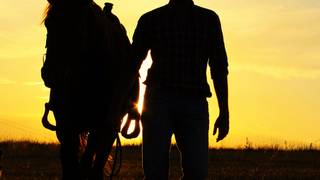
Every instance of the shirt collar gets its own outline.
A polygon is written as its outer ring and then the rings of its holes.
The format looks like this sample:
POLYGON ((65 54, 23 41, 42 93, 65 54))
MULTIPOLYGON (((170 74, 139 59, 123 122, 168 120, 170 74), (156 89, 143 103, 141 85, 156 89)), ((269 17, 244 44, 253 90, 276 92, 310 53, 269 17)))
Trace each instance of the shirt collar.
POLYGON ((193 0, 170 0, 169 3, 170 6, 190 6, 194 5, 194 4, 193 0))

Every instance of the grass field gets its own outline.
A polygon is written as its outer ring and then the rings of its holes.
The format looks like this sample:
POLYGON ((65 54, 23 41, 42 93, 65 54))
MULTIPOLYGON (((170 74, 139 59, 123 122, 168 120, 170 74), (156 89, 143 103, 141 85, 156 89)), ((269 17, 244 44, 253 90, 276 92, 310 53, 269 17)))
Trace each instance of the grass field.
MULTIPOLYGON (((320 179, 320 150, 304 148, 298 149, 281 150, 276 148, 252 148, 249 147, 241 149, 211 149, 209 157, 209 179, 320 179)), ((44 144, 25 141, 26 142, 18 142, 8 141, 6 142, 0 142, 0 148, 3 152, 3 156, 0 164, 3 168, 3 175, 1 180, 22 179, 20 180, 37 179, 60 179, 60 164, 58 151, 60 147, 56 144, 44 144)), ((141 162, 141 146, 125 146, 123 149, 123 161, 122 168, 119 174, 115 179, 142 179, 143 177, 141 162)), ((172 146, 170 159, 171 167, 170 179, 178 179, 181 174, 179 166, 179 154, 176 147, 172 146)))

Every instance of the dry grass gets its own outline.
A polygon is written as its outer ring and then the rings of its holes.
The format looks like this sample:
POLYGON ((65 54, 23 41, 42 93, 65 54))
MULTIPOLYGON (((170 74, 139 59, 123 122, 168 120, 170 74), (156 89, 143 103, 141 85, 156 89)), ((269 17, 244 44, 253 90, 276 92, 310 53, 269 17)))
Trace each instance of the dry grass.
MULTIPOLYGON (((211 149, 209 159, 209 179, 320 179, 320 150, 305 148, 290 149, 266 148, 247 148, 241 149, 211 149)), ((34 180, 39 179, 60 179, 59 148, 58 144, 44 144, 26 141, 23 142, 7 141, 5 142, 0 142, 0 148, 3 152, 3 157, 0 164, 3 166, 3 179, 21 179, 25 180, 32 179, 34 180)), ((116 179, 143 179, 141 163, 141 146, 125 146, 123 149, 123 160, 122 169, 116 179)), ((179 153, 174 145, 171 152, 171 179, 178 179, 182 173, 179 167, 179 153)))

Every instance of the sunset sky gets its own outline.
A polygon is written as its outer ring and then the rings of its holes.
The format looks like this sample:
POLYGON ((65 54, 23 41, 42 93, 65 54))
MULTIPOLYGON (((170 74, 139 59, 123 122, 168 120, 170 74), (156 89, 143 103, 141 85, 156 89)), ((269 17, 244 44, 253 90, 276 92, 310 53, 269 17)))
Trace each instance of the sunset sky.
MULTIPOLYGON (((230 134, 222 143, 215 143, 215 137, 210 136, 210 145, 216 147, 224 146, 239 147, 246 143, 246 138, 255 145, 269 145, 289 143, 294 145, 314 143, 320 146, 320 11, 320 0, 270 0, 266 1, 256 0, 194 0, 195 4, 214 10, 220 16, 230 65, 229 70, 230 134)), ((54 133, 42 128, 40 121, 44 109, 43 105, 48 99, 49 89, 45 88, 40 76, 40 69, 42 65, 42 57, 45 52, 45 47, 46 30, 41 23, 44 9, 48 3, 44 0, 30 0, 26 1, 10 0, 0 0, 0 140, 13 139, 28 139, 51 142, 56 141, 54 133)), ((141 15, 153 9, 166 4, 169 0, 113 0, 114 6, 113 12, 117 15, 126 28, 130 39, 131 39, 138 20, 141 15)), ((212 126, 218 113, 217 102, 215 96, 209 99, 210 111, 210 122, 212 126)), ((142 67, 140 72, 144 76, 150 61, 148 56, 147 64, 142 67)), ((105 1, 95 0, 102 7, 105 1)), ((213 92, 211 79, 208 73, 208 80, 213 92)), ((141 142, 140 138, 134 142, 141 142)), ((212 128, 209 133, 212 134, 212 128)))

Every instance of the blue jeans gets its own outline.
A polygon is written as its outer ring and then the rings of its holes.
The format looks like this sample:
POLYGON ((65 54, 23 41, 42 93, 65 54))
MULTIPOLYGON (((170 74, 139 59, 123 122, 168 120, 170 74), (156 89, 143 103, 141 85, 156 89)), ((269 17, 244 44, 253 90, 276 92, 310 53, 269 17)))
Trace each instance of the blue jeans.
POLYGON ((208 131, 209 123, 208 104, 206 98, 207 97, 182 95, 178 93, 170 93, 170 91, 164 91, 159 89, 147 88, 144 101, 144 107, 142 115, 143 135, 143 166, 145 179, 157 180, 155 179, 164 180, 168 179, 169 169, 169 155, 171 143, 171 138, 174 133, 176 140, 180 152, 183 174, 183 179, 201 180, 206 178, 208 173, 208 131))

